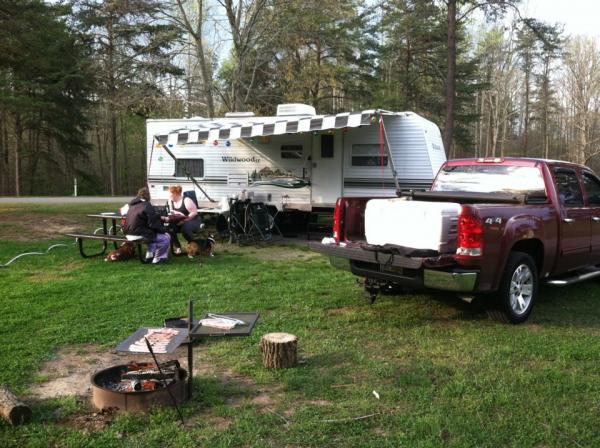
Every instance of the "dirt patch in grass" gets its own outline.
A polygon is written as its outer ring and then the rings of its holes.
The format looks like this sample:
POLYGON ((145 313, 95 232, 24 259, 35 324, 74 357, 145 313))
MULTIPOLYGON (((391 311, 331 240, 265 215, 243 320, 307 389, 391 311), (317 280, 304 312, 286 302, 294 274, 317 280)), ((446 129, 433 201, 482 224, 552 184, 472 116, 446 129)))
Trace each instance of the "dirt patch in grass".
POLYGON ((233 422, 233 419, 230 419, 222 417, 214 417, 209 419, 210 425, 213 429, 215 429, 219 431, 226 431, 230 427, 233 422))
POLYGON ((2 226, 1 238, 6 239, 10 239, 16 241, 25 241, 54 239, 65 233, 70 233, 78 231, 84 227, 82 223, 75 220, 64 217, 56 216, 49 218, 40 219, 40 215, 33 213, 23 213, 18 215, 10 215, 0 216, 0 222, 2 226))
POLYGON ((34 377, 34 382, 30 387, 31 397, 38 399, 48 399, 63 396, 88 396, 91 392, 90 376, 93 372, 114 365, 127 363, 133 357, 126 355, 111 353, 108 349, 94 345, 63 347, 57 351, 55 358, 43 364, 40 370, 34 377))
POLYGON ((102 431, 112 423, 116 412, 114 409, 107 409, 99 412, 87 412, 83 414, 76 414, 63 421, 63 425, 86 433, 102 431))

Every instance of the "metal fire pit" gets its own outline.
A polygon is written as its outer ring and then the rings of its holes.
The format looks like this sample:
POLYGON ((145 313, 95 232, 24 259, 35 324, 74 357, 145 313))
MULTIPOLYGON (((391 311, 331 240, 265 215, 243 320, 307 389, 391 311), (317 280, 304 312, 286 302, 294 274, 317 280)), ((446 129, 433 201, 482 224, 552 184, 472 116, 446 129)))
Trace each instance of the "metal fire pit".
POLYGON ((168 388, 171 391, 178 405, 182 403, 186 400, 186 385, 187 371, 182 368, 178 369, 179 374, 177 380, 165 388, 145 391, 125 392, 112 389, 105 385, 120 381, 121 374, 127 370, 128 365, 117 365, 94 373, 91 378, 92 384, 92 400, 95 407, 100 410, 110 408, 117 408, 122 411, 139 412, 143 412, 147 411, 152 407, 156 407, 173 406, 173 401, 169 393, 168 388))

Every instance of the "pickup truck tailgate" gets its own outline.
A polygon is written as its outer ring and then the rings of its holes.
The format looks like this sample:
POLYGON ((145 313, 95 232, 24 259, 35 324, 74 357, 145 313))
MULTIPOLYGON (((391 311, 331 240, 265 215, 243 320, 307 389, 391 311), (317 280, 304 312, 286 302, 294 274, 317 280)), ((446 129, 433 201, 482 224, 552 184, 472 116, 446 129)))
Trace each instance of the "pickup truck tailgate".
POLYGON ((418 269, 422 266, 423 258, 415 257, 409 257, 378 252, 363 249, 360 243, 348 243, 344 246, 333 244, 324 244, 316 242, 311 242, 309 246, 311 250, 333 257, 339 257, 364 262, 411 269, 418 269))

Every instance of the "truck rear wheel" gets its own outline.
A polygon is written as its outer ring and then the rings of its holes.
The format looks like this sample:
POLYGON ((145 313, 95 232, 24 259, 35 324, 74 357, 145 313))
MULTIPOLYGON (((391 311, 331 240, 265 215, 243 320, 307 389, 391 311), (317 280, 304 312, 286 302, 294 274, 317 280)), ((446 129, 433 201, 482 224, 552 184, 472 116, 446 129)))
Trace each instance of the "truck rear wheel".
POLYGON ((493 308, 488 311, 489 316, 500 321, 515 324, 524 322, 530 314, 537 296, 538 290, 538 277, 537 268, 535 263, 531 256, 526 253, 515 251, 510 254, 501 280, 500 287, 496 294, 496 298, 493 308))

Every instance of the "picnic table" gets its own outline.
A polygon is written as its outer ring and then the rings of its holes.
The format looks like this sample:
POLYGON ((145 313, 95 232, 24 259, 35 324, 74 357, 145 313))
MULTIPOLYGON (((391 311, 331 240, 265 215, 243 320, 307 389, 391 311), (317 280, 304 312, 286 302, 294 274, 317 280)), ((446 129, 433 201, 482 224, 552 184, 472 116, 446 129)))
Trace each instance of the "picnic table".
POLYGON ((147 263, 144 251, 142 245, 149 243, 144 239, 129 240, 124 234, 118 235, 117 230, 117 221, 126 217, 120 213, 108 212, 102 212, 100 213, 86 215, 87 217, 102 220, 102 233, 67 233, 66 235, 76 238, 80 253, 85 258, 89 258, 106 255, 108 242, 112 242, 116 250, 123 243, 128 242, 136 245, 139 258, 142 263, 147 263), (84 247, 84 240, 98 241, 102 241, 102 249, 98 252, 90 254, 85 252, 84 247), (112 224, 109 228, 108 222, 111 220, 112 224))

